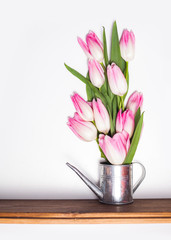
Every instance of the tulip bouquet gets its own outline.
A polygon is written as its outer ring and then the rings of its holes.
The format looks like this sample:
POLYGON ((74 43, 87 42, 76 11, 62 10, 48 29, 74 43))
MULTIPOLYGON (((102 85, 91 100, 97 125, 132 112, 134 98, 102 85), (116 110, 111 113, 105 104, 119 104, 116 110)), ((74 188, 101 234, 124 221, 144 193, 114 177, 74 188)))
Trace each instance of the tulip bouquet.
POLYGON ((96 140, 102 157, 110 164, 131 164, 138 145, 143 124, 143 112, 141 115, 141 110, 143 101, 143 97, 142 93, 135 91, 128 99, 127 104, 124 103, 129 87, 129 82, 128 63, 134 58, 135 46, 135 37, 133 31, 124 30, 119 41, 116 22, 113 23, 112 33, 110 59, 108 58, 108 54, 106 40, 105 28, 103 28, 103 44, 99 39, 95 33, 91 31, 86 35, 86 43, 80 38, 78 38, 78 42, 88 59, 88 72, 86 77, 85 77, 72 68, 65 64, 66 68, 76 77, 86 84, 87 100, 86 102, 79 94, 75 93, 71 97, 73 103, 75 107, 76 112, 73 118, 69 117, 67 124, 77 137, 85 141, 91 141, 96 140))

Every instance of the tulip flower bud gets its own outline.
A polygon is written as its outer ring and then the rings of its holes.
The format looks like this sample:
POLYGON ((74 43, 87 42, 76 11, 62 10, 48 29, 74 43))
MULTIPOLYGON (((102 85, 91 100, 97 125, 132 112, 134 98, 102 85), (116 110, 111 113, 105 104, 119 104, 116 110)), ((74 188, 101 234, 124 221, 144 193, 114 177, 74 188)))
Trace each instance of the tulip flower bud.
POLYGON ((120 133, 116 133, 112 138, 110 136, 101 134, 99 136, 99 145, 103 151, 108 160, 111 164, 122 164, 124 161, 129 149, 130 145, 129 134, 126 132, 124 131, 120 133))
POLYGON ((88 66, 90 79, 92 83, 95 87, 99 88, 104 84, 105 80, 104 71, 102 67, 99 62, 98 62, 94 59, 90 60, 89 59, 88 66))
POLYGON ((87 34, 86 39, 86 43, 80 38, 77 39, 79 44, 88 58, 91 59, 96 59, 99 63, 103 62, 103 57, 104 59, 103 52, 103 45, 102 43, 94 32, 91 31, 87 34))
POLYGON ((125 29, 122 34, 120 41, 120 47, 121 55, 124 60, 128 62, 132 60, 133 60, 135 53, 135 37, 133 32, 131 30, 129 33, 129 31, 125 29))
POLYGON ((88 121, 93 121, 94 119, 93 111, 88 102, 85 101, 81 96, 76 93, 74 93, 72 97, 71 95, 71 99, 74 105, 77 112, 83 120, 88 121))
POLYGON ((129 134, 129 138, 131 138, 133 134, 135 122, 134 124, 134 116, 131 110, 127 110, 122 113, 122 110, 120 109, 117 115, 116 122, 116 132, 122 132, 124 130, 129 134))
POLYGON ((82 120, 78 113, 75 113, 74 117, 73 118, 69 117, 68 119, 68 123, 67 124, 76 136, 80 138, 80 139, 88 142, 91 141, 95 140, 97 137, 97 130, 93 123, 82 120))
POLYGON ((126 93, 127 89, 127 83, 125 77, 119 67, 114 63, 110 64, 112 65, 108 65, 107 69, 107 73, 109 85, 111 90, 115 95, 122 96, 126 93))
POLYGON ((107 134, 109 132, 110 128, 110 120, 108 112, 100 99, 97 98, 97 103, 94 98, 92 103, 93 105, 93 109, 95 121, 97 128, 99 131, 100 132, 107 134))
POLYGON ((141 108, 143 103, 143 94, 139 92, 135 91, 129 98, 127 103, 126 108, 131 110, 133 113, 135 115, 139 107, 141 108))

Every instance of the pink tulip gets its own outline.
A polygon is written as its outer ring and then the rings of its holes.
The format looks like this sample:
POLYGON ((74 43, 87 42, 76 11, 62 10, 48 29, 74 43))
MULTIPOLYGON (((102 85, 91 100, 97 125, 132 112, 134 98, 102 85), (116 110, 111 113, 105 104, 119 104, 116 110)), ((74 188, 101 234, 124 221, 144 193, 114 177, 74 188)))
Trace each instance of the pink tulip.
POLYGON ((75 113, 74 117, 73 118, 69 117, 68 119, 68 123, 67 124, 77 137, 78 137, 82 140, 87 141, 87 142, 95 140, 97 137, 97 130, 93 123, 82 120, 78 113, 75 113))
POLYGON ((143 94, 139 92, 136 91, 129 97, 126 108, 131 110, 133 113, 135 115, 139 107, 141 108, 143 103, 143 94))
POLYGON ((127 89, 127 83, 125 78, 122 72, 118 66, 114 63, 110 64, 112 65, 108 65, 107 69, 107 73, 109 85, 111 90, 115 95, 122 96, 126 93, 127 89))
POLYGON ((101 134, 99 136, 99 144, 104 153, 108 160, 111 164, 122 164, 124 161, 129 149, 130 145, 129 134, 126 132, 124 131, 120 133, 116 133, 112 139, 110 136, 101 134))
POLYGON ((125 29, 122 34, 120 41, 120 45, 121 55, 124 60, 128 62, 132 60, 133 60, 135 53, 135 37, 133 32, 131 30, 129 33, 129 31, 125 29))
POLYGON ((81 96, 76 93, 74 93, 72 97, 71 95, 71 98, 77 112, 83 120, 88 121, 93 121, 94 119, 93 111, 88 102, 85 101, 81 96))
POLYGON ((95 121, 97 128, 99 131, 100 132, 107 134, 109 132, 110 128, 110 120, 108 112, 100 99, 97 98, 97 103, 94 98, 92 103, 93 105, 93 109, 95 121))
POLYGON ((81 47, 86 55, 89 59, 93 59, 93 58, 97 60, 99 62, 103 62, 103 57, 104 59, 103 52, 103 47, 102 43, 94 32, 91 31, 87 34, 86 39, 86 43, 80 38, 78 36, 78 42, 81 47))
POLYGON ((89 60, 88 64, 89 72, 90 79, 92 83, 95 87, 99 88, 104 84, 105 80, 104 71, 102 67, 99 62, 94 59, 90 60, 89 60))
POLYGON ((128 109, 122 113, 122 110, 120 109, 117 115, 116 122, 116 132, 122 132, 124 130, 129 134, 129 138, 131 138, 133 134, 135 122, 134 124, 134 116, 131 110, 128 110, 128 109))

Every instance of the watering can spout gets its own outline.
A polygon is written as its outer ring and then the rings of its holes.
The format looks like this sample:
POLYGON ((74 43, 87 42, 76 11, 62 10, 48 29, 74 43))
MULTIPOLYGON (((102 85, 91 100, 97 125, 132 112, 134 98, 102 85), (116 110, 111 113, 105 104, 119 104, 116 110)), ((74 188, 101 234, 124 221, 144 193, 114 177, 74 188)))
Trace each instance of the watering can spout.
POLYGON ((103 198, 103 194, 101 190, 98 186, 93 183, 85 176, 75 167, 67 162, 66 165, 72 169, 83 181, 97 196, 101 201, 103 198))

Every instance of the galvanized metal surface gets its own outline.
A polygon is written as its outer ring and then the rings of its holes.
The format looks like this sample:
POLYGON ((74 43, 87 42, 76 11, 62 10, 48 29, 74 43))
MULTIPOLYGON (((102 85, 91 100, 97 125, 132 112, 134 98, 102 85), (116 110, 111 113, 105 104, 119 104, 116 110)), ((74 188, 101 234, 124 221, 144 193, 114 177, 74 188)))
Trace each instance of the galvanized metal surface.
POLYGON ((139 186, 144 179, 146 174, 145 168, 144 167, 141 163, 137 162, 134 163, 126 165, 112 165, 104 163, 100 163, 100 187, 99 187, 93 183, 75 167, 68 163, 66 163, 68 167, 70 167, 85 183, 97 196, 98 197, 100 202, 108 204, 120 205, 124 204, 128 204, 133 202, 133 194, 139 186), (133 187, 133 164, 137 164, 136 163, 140 165, 142 169, 142 173, 139 179, 133 187))

